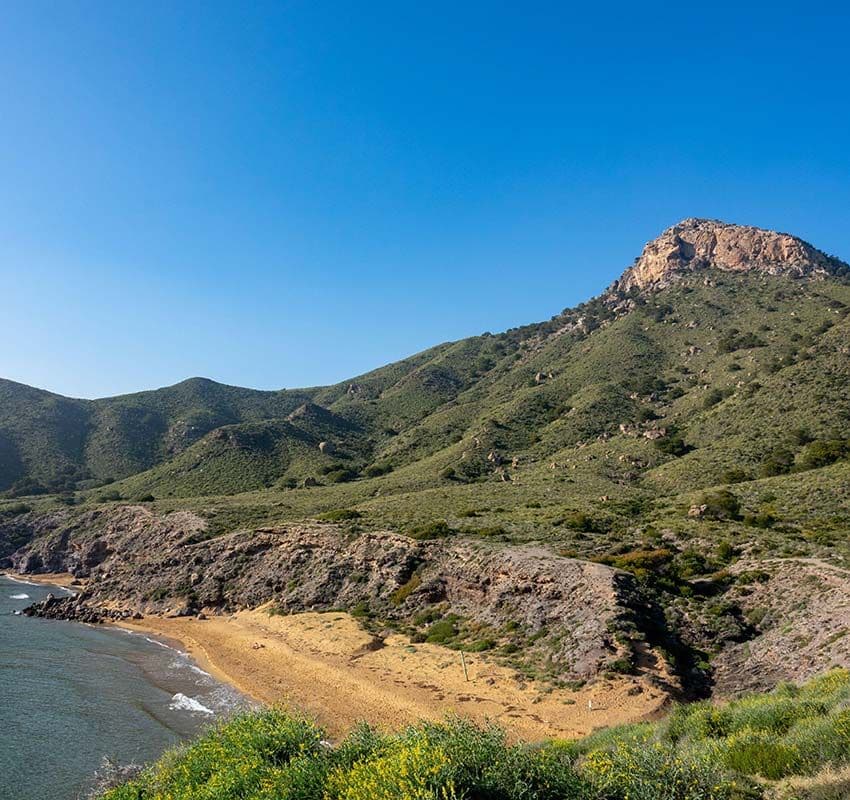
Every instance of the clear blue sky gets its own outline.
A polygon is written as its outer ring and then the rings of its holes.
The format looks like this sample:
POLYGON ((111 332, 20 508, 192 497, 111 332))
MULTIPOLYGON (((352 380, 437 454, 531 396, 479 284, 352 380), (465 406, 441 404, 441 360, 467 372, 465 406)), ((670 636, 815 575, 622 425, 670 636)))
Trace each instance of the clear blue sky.
POLYGON ((708 216, 790 231, 850 260, 850 12, 840 3, 705 4, 489 2, 26 2, 3 3, 0 43, 0 285, 5 345, 0 350, 0 376, 77 396, 98 396, 166 385, 196 374, 255 388, 280 388, 334 382, 446 340, 544 319, 599 292, 638 254, 645 241, 684 216, 708 216))

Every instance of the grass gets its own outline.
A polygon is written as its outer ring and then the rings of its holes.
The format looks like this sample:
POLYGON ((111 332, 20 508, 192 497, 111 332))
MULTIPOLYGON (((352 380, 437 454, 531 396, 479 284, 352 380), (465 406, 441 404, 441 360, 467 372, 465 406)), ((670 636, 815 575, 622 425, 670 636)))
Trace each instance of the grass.
POLYGON ((403 800, 672 800, 836 800, 845 796, 850 766, 850 672, 837 669, 801 687, 784 686, 770 694, 750 696, 724 706, 696 705, 679 707, 665 720, 603 730, 581 740, 534 745, 509 743, 503 731, 494 726, 480 727, 460 719, 420 724, 391 735, 361 724, 335 747, 324 741, 324 733, 310 721, 273 710, 240 716, 211 730, 193 743, 169 753, 134 780, 107 792, 102 800, 403 800))

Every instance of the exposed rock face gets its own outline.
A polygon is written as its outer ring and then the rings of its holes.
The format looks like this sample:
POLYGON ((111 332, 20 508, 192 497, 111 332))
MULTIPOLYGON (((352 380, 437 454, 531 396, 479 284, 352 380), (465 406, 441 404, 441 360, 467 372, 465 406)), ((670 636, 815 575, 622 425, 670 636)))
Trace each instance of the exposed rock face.
MULTIPOLYGON (((802 681, 835 664, 850 665, 850 571, 812 559, 782 559, 738 562, 729 571, 753 577, 735 581, 723 598, 740 612, 722 632, 692 616, 664 615, 645 596, 632 575, 607 566, 560 556, 543 546, 507 546, 454 538, 423 542, 386 531, 351 533, 330 524, 297 524, 240 531, 208 539, 204 520, 186 511, 159 516, 141 505, 78 514, 70 511, 22 515, 14 521, 14 533, 31 541, 0 562, 0 567, 25 572, 69 572, 86 581, 75 597, 54 597, 31 609, 37 616, 93 622, 127 619, 139 614, 174 616, 227 613, 273 601, 284 612, 364 607, 379 619, 407 624, 424 613, 456 614, 481 631, 522 630, 531 638, 523 655, 551 666, 562 679, 591 679, 630 654, 622 632, 639 631, 649 646, 631 653, 639 670, 670 691, 678 690, 654 648, 658 644, 680 656, 713 648, 714 692, 722 696, 771 687, 782 680, 802 681)), ((705 689, 682 662, 685 691, 698 694, 705 689)))
POLYGON ((748 641, 724 647, 714 661, 717 693, 731 696, 747 691, 764 691, 783 681, 802 682, 834 666, 850 667, 850 571, 813 558, 791 558, 737 563, 733 568, 734 573, 748 573, 753 577, 734 589, 731 597, 754 622, 758 634, 748 641))
POLYGON ((749 226, 734 225, 714 220, 689 218, 666 230, 656 239, 648 243, 634 265, 626 271, 614 287, 621 290, 661 288, 683 274, 710 267, 733 272, 760 271, 773 275, 786 275, 794 277, 830 274, 848 265, 828 256, 797 237, 749 226))
POLYGON ((656 611, 643 601, 632 575, 602 565, 559 556, 540 546, 497 546, 464 540, 417 541, 391 532, 365 532, 353 535, 331 525, 304 524, 237 532, 205 540, 202 520, 186 512, 159 517, 142 507, 127 507, 106 513, 75 516, 59 514, 49 523, 39 522, 41 535, 6 561, 19 571, 64 570, 89 580, 77 597, 52 599, 32 609, 38 615, 93 622, 151 613, 175 616, 229 612, 273 601, 285 612, 364 606, 384 619, 406 621, 434 607, 495 631, 509 625, 539 635, 534 644, 564 679, 591 679, 627 653, 615 632, 657 624, 656 611))

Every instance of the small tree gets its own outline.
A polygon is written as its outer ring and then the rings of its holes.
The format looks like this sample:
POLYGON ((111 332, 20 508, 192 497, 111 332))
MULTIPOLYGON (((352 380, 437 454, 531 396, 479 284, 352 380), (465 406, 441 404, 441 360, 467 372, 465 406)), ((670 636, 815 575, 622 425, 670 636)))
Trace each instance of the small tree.
POLYGON ((702 516, 709 518, 721 520, 726 519, 740 519, 740 502, 738 497, 732 492, 728 490, 719 490, 715 492, 709 493, 703 495, 701 505, 706 506, 702 516))

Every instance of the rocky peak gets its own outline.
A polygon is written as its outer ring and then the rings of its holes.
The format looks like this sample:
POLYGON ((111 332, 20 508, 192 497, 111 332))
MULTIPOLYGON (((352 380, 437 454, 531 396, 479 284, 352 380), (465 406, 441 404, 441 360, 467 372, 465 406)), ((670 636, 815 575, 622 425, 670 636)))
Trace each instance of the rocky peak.
POLYGON ((797 277, 808 275, 824 275, 847 270, 846 264, 821 252, 802 240, 791 235, 748 226, 736 225, 714 220, 689 218, 666 230, 657 238, 648 243, 634 265, 625 271, 614 288, 622 290, 662 288, 684 273, 706 268, 735 272, 758 271, 773 275, 786 275, 797 277))

